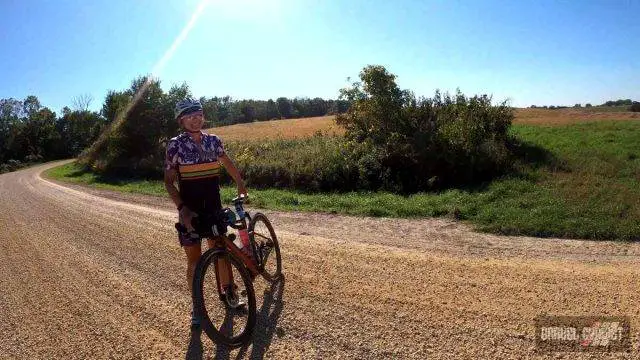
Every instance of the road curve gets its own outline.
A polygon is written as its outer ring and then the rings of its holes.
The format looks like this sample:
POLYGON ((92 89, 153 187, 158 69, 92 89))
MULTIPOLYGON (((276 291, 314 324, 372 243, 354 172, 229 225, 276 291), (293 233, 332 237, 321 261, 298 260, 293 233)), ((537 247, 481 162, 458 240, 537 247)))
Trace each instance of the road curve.
POLYGON ((0 176, 0 359, 196 358, 380 358, 450 359, 509 358, 639 358, 638 349, 640 270, 640 247, 636 244, 496 236, 471 232, 464 224, 442 219, 408 220, 359 218, 326 214, 268 212, 281 241, 286 282, 270 289, 257 279, 260 318, 251 346, 234 351, 218 348, 205 335, 189 330, 190 298, 184 281, 185 261, 172 227, 176 214, 167 199, 114 193, 57 184, 40 178, 41 171, 56 164, 47 164, 0 176), (622 315, 631 317, 633 351, 626 353, 541 353, 536 351, 534 318, 543 313, 562 315, 622 315))

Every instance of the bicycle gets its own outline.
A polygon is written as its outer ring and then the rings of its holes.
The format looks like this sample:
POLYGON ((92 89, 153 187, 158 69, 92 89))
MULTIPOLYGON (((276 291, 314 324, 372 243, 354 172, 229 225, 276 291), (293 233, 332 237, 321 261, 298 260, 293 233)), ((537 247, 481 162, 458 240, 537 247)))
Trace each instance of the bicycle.
POLYGON ((192 295, 195 315, 201 320, 201 327, 210 339, 217 343, 224 344, 231 347, 236 347, 246 343, 250 338, 256 323, 256 302, 253 281, 259 274, 269 282, 278 281, 282 276, 281 254, 276 234, 268 218, 263 213, 257 213, 252 217, 243 207, 246 196, 240 196, 232 200, 236 213, 229 208, 224 208, 218 216, 195 217, 191 224, 202 238, 216 238, 215 246, 206 251, 199 259, 193 277, 192 295), (224 319, 218 329, 212 320, 214 306, 223 304, 224 319), (248 249, 244 246, 242 250, 237 246, 244 242, 233 234, 226 234, 226 226, 236 229, 242 237, 243 230, 248 236, 248 249), (244 326, 234 335, 235 316, 246 317, 244 326), (268 266, 271 254, 275 254, 275 269, 268 266), (207 280, 207 274, 215 273, 215 290, 211 289, 214 280, 207 280))

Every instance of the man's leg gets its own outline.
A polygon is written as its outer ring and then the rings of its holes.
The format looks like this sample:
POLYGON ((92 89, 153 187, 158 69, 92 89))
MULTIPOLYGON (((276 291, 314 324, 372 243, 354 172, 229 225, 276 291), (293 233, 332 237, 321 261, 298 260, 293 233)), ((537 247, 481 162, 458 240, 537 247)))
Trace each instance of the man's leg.
MULTIPOLYGON (((199 242, 197 244, 183 245, 184 250, 187 258, 187 270, 186 275, 189 291, 191 295, 192 289, 192 285, 195 269, 201 254, 201 246, 199 242)), ((191 327, 200 326, 200 320, 195 316, 195 312, 192 307, 191 320, 191 327)))
POLYGON ((201 255, 201 248, 200 244, 193 244, 195 245, 183 246, 183 247, 187 257, 187 277, 188 287, 191 294, 192 289, 192 285, 195 268, 199 259, 201 255))

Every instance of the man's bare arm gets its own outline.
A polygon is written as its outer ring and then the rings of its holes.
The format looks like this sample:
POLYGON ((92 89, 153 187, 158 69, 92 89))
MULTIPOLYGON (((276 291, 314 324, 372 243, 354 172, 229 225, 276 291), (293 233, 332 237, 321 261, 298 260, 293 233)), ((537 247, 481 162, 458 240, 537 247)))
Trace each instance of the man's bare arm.
POLYGON ((173 169, 165 170, 164 179, 165 187, 172 200, 178 208, 182 203, 179 192, 175 185, 177 178, 177 171, 173 169))
POLYGON ((238 170, 230 158, 225 154, 221 156, 220 155, 219 159, 229 174, 234 180, 237 186, 238 190, 238 194, 248 194, 243 180, 238 170))

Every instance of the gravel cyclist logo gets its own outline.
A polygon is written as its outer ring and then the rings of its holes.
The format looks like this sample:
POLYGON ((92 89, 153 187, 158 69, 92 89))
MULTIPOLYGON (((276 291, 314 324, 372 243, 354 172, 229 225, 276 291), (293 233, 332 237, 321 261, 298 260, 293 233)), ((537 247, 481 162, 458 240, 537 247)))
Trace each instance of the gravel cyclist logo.
POLYGON ((630 323, 628 317, 562 316, 555 316, 541 315, 536 320, 536 344, 538 349, 542 351, 597 351, 608 352, 625 351, 630 349, 630 323))

